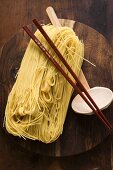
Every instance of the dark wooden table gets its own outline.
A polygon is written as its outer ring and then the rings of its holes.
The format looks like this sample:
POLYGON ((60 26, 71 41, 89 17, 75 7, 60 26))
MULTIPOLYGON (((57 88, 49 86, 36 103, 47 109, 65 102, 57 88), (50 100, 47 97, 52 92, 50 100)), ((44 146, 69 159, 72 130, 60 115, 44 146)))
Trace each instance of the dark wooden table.
MULTIPOLYGON (((63 1, 59 0, 6 0, 0 0, 0 47, 15 33, 24 25, 31 23, 31 20, 36 17, 40 20, 48 18, 47 17, 45 10, 47 6, 51 5, 55 8, 59 18, 66 18, 70 19, 77 20, 92 27, 105 36, 113 47, 113 0, 67 0, 63 1)), ((14 144, 7 136, 1 128, 0 131, 0 170, 8 170, 6 169, 15 170, 57 170, 112 170, 112 166, 113 162, 112 157, 112 140, 113 140, 112 136, 107 137, 102 143, 95 148, 87 152, 79 155, 66 157, 58 158, 49 157, 31 153, 27 151, 23 148, 14 144)))

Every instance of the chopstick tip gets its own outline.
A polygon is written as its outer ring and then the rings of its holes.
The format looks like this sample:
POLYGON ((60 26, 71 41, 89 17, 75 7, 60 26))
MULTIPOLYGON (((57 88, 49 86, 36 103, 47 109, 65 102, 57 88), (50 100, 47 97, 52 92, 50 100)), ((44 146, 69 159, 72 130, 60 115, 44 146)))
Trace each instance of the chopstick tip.
POLYGON ((25 30, 27 29, 27 26, 25 26, 21 27, 25 30))
POLYGON ((38 22, 36 18, 35 17, 32 21, 34 22, 32 23, 37 23, 38 22))

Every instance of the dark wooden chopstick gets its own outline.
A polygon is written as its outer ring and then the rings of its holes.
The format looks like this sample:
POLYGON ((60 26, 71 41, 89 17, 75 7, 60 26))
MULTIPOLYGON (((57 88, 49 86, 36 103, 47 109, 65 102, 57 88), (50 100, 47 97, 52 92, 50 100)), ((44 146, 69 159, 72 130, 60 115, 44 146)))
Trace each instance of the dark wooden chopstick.
POLYGON ((95 108, 93 106, 83 94, 79 88, 79 87, 75 85, 75 84, 68 76, 60 66, 49 53, 37 38, 28 28, 26 25, 25 27, 23 27, 24 29, 27 33, 38 46, 46 55, 49 59, 57 68, 67 80, 72 86, 73 88, 77 90, 77 91, 80 95, 82 97, 92 110, 96 113, 99 118, 104 124, 108 129, 112 129, 112 128, 111 124, 107 121, 103 119, 103 116, 102 118, 96 109, 95 111, 95 108))
POLYGON ((33 21, 33 22, 40 31, 45 38, 49 44, 54 50, 55 52, 62 62, 66 67, 70 73, 76 81, 78 85, 88 98, 94 106, 98 112, 99 112, 103 119, 105 119, 106 123, 109 123, 107 124, 111 127, 109 128, 112 128, 111 124, 110 124, 104 115, 98 107, 94 100, 92 98, 89 94, 85 88, 79 80, 78 78, 69 65, 62 55, 54 44, 49 37, 42 27, 35 18, 33 21))

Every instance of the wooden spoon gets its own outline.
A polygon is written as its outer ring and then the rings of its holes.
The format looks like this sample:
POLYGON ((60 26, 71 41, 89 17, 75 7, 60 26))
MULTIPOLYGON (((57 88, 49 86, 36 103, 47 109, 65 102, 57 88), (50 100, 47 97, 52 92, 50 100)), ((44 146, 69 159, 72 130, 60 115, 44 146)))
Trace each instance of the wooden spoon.
MULTIPOLYGON (((79 77, 79 79, 91 96, 92 98, 93 96, 94 101, 95 101, 99 108, 100 109, 102 110, 106 108, 110 105, 113 100, 113 93, 110 89, 103 87, 96 87, 90 88, 89 84, 88 83, 82 70, 81 71, 79 77)), ((80 95, 79 95, 75 96, 75 97, 72 102, 72 109, 76 112, 82 114, 90 115, 94 114, 93 112, 83 99, 82 99, 80 95)), ((52 24, 57 27, 61 27, 61 25, 57 16, 53 8, 52 7, 48 7, 46 10, 47 13, 52 24)))

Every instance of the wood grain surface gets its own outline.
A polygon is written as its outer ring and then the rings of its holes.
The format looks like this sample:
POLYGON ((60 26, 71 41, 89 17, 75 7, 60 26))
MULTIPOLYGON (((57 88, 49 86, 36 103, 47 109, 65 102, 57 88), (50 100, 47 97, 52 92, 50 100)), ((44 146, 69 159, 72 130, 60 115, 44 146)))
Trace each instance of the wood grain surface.
MULTIPOLYGON (((36 18, 40 19, 47 18, 45 11, 46 7, 50 5, 54 7, 57 13, 60 18, 65 18, 77 20, 88 25, 92 27, 105 36, 113 47, 113 24, 112 26, 113 20, 113 0, 85 0, 87 1, 82 0, 81 2, 78 0, 70 0, 72 1, 66 0, 64 4, 62 1, 48 0, 37 0, 39 1, 31 0, 0 0, 0 24, 1 22, 0 29, 0 47, 16 32, 24 25, 30 23, 32 18, 36 18)), ((84 170, 111 170, 111 149, 110 145, 112 141, 112 137, 109 137, 105 140, 98 146, 92 150, 86 153, 76 156, 72 156, 64 158, 54 158, 50 157, 42 156, 28 152, 23 149, 14 143, 11 137, 7 137, 7 136, 1 128, 0 130, 0 169, 4 170, 8 169, 15 170, 26 169, 30 170, 31 169, 36 170, 34 169, 43 170, 62 170, 60 169, 69 170, 84 170)), ((0 85, 0 89, 4 90, 1 83, 0 85)), ((0 91, 0 101, 1 99, 1 93, 0 91)), ((0 107, 1 112, 2 107, 0 107)))

